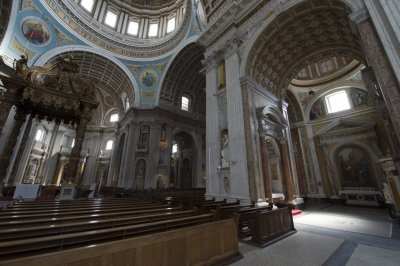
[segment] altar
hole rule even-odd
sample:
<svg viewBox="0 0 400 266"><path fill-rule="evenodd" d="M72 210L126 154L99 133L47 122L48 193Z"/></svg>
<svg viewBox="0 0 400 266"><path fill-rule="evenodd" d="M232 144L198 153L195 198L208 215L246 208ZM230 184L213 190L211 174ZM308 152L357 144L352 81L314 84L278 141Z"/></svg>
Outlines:
<svg viewBox="0 0 400 266"><path fill-rule="evenodd" d="M344 189L339 191L339 196L346 199L346 204L354 205L371 206L378 207L380 206L379 201L380 198L382 198L382 193L374 188L368 187L345 187Z"/></svg>

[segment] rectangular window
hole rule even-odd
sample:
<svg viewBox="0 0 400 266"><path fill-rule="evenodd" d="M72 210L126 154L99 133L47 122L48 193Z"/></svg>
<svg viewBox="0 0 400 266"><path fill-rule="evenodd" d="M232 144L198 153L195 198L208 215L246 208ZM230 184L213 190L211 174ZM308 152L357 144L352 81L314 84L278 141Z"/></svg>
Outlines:
<svg viewBox="0 0 400 266"><path fill-rule="evenodd" d="M95 2L95 0L81 0L80 5L89 12L92 12L93 7Z"/></svg>
<svg viewBox="0 0 400 266"><path fill-rule="evenodd" d="M346 91L342 90L342 91L335 92L326 96L325 99L327 106L328 113L333 113L342 111L347 110L351 108L350 105Z"/></svg>
<svg viewBox="0 0 400 266"><path fill-rule="evenodd" d="M118 18L117 14L113 13L113 12L108 10L106 14L105 21L104 21L106 25L107 25L114 28L116 26L117 20L117 16Z"/></svg>
<svg viewBox="0 0 400 266"><path fill-rule="evenodd" d="M110 122L117 122L119 120L119 116L116 112L114 115L113 113L110 117Z"/></svg>
<svg viewBox="0 0 400 266"><path fill-rule="evenodd" d="M127 33L131 35L138 35L139 25L139 23L134 21L130 21L128 25L128 28Z"/></svg>
<svg viewBox="0 0 400 266"><path fill-rule="evenodd" d="M173 144L172 149L172 153L177 153L178 151L178 145L177 144Z"/></svg>
<svg viewBox="0 0 400 266"><path fill-rule="evenodd" d="M158 34L158 24L154 23L153 23L149 25L149 29L148 34L149 37L156 37Z"/></svg>
<svg viewBox="0 0 400 266"><path fill-rule="evenodd" d="M189 102L190 102L188 97L184 96L182 96L181 101L181 109L185 111L189 111Z"/></svg>
<svg viewBox="0 0 400 266"><path fill-rule="evenodd" d="M175 17L174 17L170 19L169 19L167 23L167 33L169 33L175 30Z"/></svg>
<svg viewBox="0 0 400 266"><path fill-rule="evenodd" d="M35 136L35 140L38 141L42 141L45 133L43 130L39 129L38 129Z"/></svg>
<svg viewBox="0 0 400 266"><path fill-rule="evenodd" d="M113 140L108 140L106 144L105 150L111 150L113 147Z"/></svg>

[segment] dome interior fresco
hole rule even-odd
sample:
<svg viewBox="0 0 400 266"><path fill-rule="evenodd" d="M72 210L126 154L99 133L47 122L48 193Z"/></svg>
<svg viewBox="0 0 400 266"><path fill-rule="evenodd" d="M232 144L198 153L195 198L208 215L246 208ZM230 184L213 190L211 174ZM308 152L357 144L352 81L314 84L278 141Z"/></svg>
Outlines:
<svg viewBox="0 0 400 266"><path fill-rule="evenodd" d="M157 11L158 10L165 8L171 7L182 2L182 0L121 0L123 1L117 0L112 0L109 2L117 3L115 4L122 5L128 5L135 8L142 9L148 9Z"/></svg>
<svg viewBox="0 0 400 266"><path fill-rule="evenodd" d="M350 61L355 58L359 61L363 61L363 57L357 36L351 30L348 17L350 10L342 3L338 1L307 1L291 8L287 11L279 15L262 33L256 41L249 55L246 68L247 73L265 88L270 91L279 98L284 98L286 88L290 81L297 76L302 69L307 66L316 62L321 62L329 58L347 58L346 61Z"/></svg>
<svg viewBox="0 0 400 266"><path fill-rule="evenodd" d="M193 105L191 112L205 115L205 94L204 90L205 86L205 75L201 71L203 67L201 60L204 60L204 49L196 44L192 43L184 48L173 61L169 68L162 86L160 94L160 104L165 105L172 105L175 107L179 107L181 95L185 94L191 97Z"/></svg>

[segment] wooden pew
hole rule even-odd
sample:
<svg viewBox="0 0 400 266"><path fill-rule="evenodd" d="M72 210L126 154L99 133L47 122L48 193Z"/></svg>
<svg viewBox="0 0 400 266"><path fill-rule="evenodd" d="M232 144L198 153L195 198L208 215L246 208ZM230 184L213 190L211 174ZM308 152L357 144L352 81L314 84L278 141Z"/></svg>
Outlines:
<svg viewBox="0 0 400 266"><path fill-rule="evenodd" d="M171 212L158 214L135 216L131 217L100 220L92 219L94 220L72 223L52 224L44 225L40 222L30 226L22 225L18 227L4 229L0 229L0 242L4 241L15 240L24 238L49 236L53 235L77 232L88 230L96 230L120 226L124 226L170 219L192 216L198 213L194 210L187 211Z"/></svg>
<svg viewBox="0 0 400 266"><path fill-rule="evenodd" d="M256 211L254 219L249 219L249 228L251 232L251 238L250 243L252 243L262 247L270 244L290 235L296 232L294 226L293 219L290 208L285 207L280 209L272 210L263 210L259 209Z"/></svg>
<svg viewBox="0 0 400 266"><path fill-rule="evenodd" d="M215 217L212 213L208 214L198 215L193 216L166 220L127 226L123 226L105 229L87 231L76 233L70 233L59 235L33 238L0 242L0 257L5 258L15 258L19 256L31 255L58 250L63 250L69 248L73 248L101 243L108 241L125 239L131 237L170 230L214 221Z"/></svg>
<svg viewBox="0 0 400 266"><path fill-rule="evenodd" d="M241 258L238 248L238 242L235 222L231 219L226 220L202 224L154 234L135 237L123 240L104 243L44 254L0 261L0 265L9 266L41 266L46 265L59 266L117 265L138 265L157 266L162 265L166 266L187 265L225 265Z"/></svg>
<svg viewBox="0 0 400 266"><path fill-rule="evenodd" d="M80 214L89 213L104 212L102 213L113 211L135 209L139 210L141 209L164 208L169 207L169 205L153 204L127 204L107 206L91 206L79 207L57 208L58 207L52 208L37 208L33 207L28 209L17 209L19 210L11 209L6 210L0 212L0 220L7 217L12 216L15 218L15 216L24 215L44 215L48 214L53 216L57 214L62 214L66 215L71 214Z"/></svg>
<svg viewBox="0 0 400 266"><path fill-rule="evenodd" d="M62 211L51 211L42 213L26 214L23 212L19 214L6 214L0 215L0 222L20 220L35 218L41 218L45 219L46 218L50 219L81 215L91 215L113 213L118 212L131 211L135 210L138 211L145 210L160 209L164 209L170 207L167 205L160 206L154 205L156 206L134 207L136 208L130 207L122 207L111 209L104 209L106 210L98 209L92 209L80 210L72 211L74 210Z"/></svg>
<svg viewBox="0 0 400 266"><path fill-rule="evenodd" d="M236 205L219 205L216 207L216 211L218 216L220 220L224 219L233 218L235 213L241 212L240 211L241 209L245 209L254 208L254 204L250 204L240 205L234 204Z"/></svg>
<svg viewBox="0 0 400 266"><path fill-rule="evenodd" d="M107 219L128 217L135 216L158 213L174 212L181 211L181 207L171 207L169 208L165 208L138 210L133 210L120 212L110 213L103 213L82 215L62 216L52 218L46 217L40 217L42 218L35 217L31 217L31 219L25 219L15 220L11 219L7 220L0 220L0 228L10 228L13 226L19 226L23 224L27 226L41 222L45 224L58 224L75 222L84 221L89 221L95 219L100 220Z"/></svg>

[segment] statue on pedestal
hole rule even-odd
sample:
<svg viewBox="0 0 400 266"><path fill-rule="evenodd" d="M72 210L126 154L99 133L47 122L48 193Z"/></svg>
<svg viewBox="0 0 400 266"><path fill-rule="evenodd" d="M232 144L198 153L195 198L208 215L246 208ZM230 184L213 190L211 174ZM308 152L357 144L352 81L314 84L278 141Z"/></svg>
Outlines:
<svg viewBox="0 0 400 266"><path fill-rule="evenodd" d="M16 76L20 76L21 77L23 76L26 69L28 69L27 63L28 61L28 56L21 55L21 58L18 60L15 59L14 62L16 71L15 72Z"/></svg>

